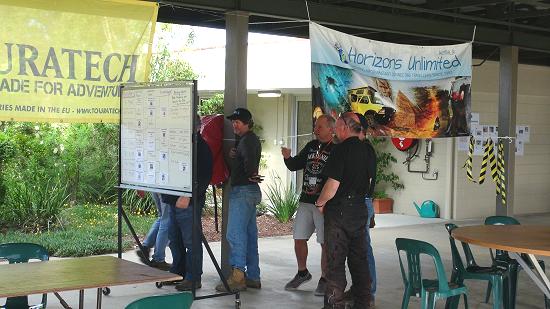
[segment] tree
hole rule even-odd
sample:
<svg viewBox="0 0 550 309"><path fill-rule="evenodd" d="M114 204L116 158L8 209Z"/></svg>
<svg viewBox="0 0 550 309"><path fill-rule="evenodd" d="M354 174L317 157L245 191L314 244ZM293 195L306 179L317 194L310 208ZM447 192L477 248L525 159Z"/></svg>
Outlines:
<svg viewBox="0 0 550 309"><path fill-rule="evenodd" d="M190 64L182 59L177 59L169 49L168 42L174 41L174 31L172 31L173 25L167 24L161 24L157 39L157 52L152 55L151 64L150 82L169 81L190 80L197 79L198 75L193 70ZM193 43L195 34L192 30L188 35L185 46L189 46Z"/></svg>
<svg viewBox="0 0 550 309"><path fill-rule="evenodd" d="M206 99L202 101L198 108L198 112L200 116L220 114L224 114L224 94L222 93L218 93L213 96L213 97Z"/></svg>

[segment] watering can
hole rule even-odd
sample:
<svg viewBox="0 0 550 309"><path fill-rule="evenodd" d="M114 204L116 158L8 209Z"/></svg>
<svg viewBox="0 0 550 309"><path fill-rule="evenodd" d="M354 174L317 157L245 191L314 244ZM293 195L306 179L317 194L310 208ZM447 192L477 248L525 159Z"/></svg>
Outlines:
<svg viewBox="0 0 550 309"><path fill-rule="evenodd" d="M413 202L414 205L417 211L421 217L426 218L438 218L439 216L439 207L436 203L431 200L427 200L423 202L421 206L420 206L415 202Z"/></svg>

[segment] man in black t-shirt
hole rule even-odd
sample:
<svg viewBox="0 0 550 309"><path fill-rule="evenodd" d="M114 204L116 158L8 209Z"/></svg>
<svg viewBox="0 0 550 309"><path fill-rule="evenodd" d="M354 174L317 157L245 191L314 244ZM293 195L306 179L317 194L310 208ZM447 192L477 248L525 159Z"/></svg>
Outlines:
<svg viewBox="0 0 550 309"><path fill-rule="evenodd" d="M322 175L322 171L330 155L333 144L333 139L335 120L329 115L321 115L315 122L314 133L317 139L311 141L294 157L290 156L291 149L283 147L281 150L286 167L292 171L303 170L303 183L300 198L300 204L297 210L293 223L293 231L294 245L298 268L298 272L293 279L288 282L285 286L285 290L295 290L302 284L312 279L312 275L308 270L306 265L308 253L308 246L307 242L315 230L317 237L317 241L322 247L321 264L322 274L314 294L321 297L325 294L326 284L325 276L326 268L326 257L324 247L324 221L323 216L316 208L314 204L320 193L327 178Z"/></svg>
<svg viewBox="0 0 550 309"><path fill-rule="evenodd" d="M336 134L341 143L335 146L323 171L327 179L320 195L315 204L324 215L325 223L325 240L328 259L327 280L327 289L325 295L325 308L345 308L344 292L346 285L345 261L347 260L354 285L353 292L354 308L369 308L371 297L370 287L371 281L369 270L365 237L368 215L365 200L370 184L368 157L370 153L365 143L361 142L358 137L362 129L358 116L351 112L346 112L340 116L336 124Z"/></svg>

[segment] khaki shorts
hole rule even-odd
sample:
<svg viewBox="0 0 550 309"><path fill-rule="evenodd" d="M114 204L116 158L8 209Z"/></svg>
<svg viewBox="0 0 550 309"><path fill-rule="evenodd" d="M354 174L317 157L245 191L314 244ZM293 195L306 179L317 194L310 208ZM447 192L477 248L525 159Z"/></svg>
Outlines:
<svg viewBox="0 0 550 309"><path fill-rule="evenodd" d="M304 203L300 202L293 224L293 239L308 240L312 236L313 232L316 232L317 237L317 241L320 245L324 243L324 219L323 215L317 208L314 204Z"/></svg>

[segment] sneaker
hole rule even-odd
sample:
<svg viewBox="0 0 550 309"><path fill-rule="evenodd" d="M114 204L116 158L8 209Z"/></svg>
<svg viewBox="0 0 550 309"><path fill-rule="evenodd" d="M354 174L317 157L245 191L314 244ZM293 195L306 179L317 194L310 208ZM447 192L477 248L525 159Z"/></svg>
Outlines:
<svg viewBox="0 0 550 309"><path fill-rule="evenodd" d="M175 289L179 291L191 291L193 282L190 280L184 280L177 284L175 285ZM201 281L199 281L195 283L195 287L196 289L200 289L202 286Z"/></svg>
<svg viewBox="0 0 550 309"><path fill-rule="evenodd" d="M293 279L288 282L285 286L285 290L295 290L302 284L311 280L312 278L311 272L310 274L308 270L308 272L305 276L301 276L297 273Z"/></svg>
<svg viewBox="0 0 550 309"><path fill-rule="evenodd" d="M149 264L150 267L156 268L160 270L167 271L169 271L172 266L171 264L167 263L164 261L160 262L152 260Z"/></svg>
<svg viewBox="0 0 550 309"><path fill-rule="evenodd" d="M149 265L151 261L150 260L150 254L151 248L146 246L143 246L143 251L138 248L136 251L136 254L139 258L142 263L146 265Z"/></svg>
<svg viewBox="0 0 550 309"><path fill-rule="evenodd" d="M259 280L254 280L246 278L246 285L248 288L261 289L261 281Z"/></svg>
<svg viewBox="0 0 550 309"><path fill-rule="evenodd" d="M318 284L314 292L314 295L319 296L324 296L326 291L327 283L325 278L321 277L319 280Z"/></svg>

